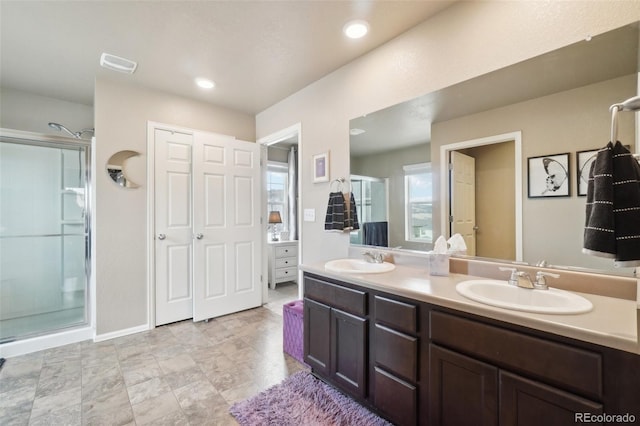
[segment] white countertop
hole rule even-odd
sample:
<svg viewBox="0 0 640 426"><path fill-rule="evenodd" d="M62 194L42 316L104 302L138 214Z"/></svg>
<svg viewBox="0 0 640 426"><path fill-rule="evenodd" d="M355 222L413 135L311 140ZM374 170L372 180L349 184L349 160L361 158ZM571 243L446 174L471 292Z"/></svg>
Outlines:
<svg viewBox="0 0 640 426"><path fill-rule="evenodd" d="M577 293L594 303L592 311L582 314L558 315L533 313L510 310L483 304L466 298L458 293L455 288L456 284L464 280L482 278L463 274L451 274L447 276L430 276L426 268L402 265L397 265L394 271L378 274L341 273L325 270L324 262L300 265L303 271L320 275L372 289L469 313L554 334L634 353L640 354L640 346L638 342L638 311L636 302L627 300L584 293Z"/></svg>

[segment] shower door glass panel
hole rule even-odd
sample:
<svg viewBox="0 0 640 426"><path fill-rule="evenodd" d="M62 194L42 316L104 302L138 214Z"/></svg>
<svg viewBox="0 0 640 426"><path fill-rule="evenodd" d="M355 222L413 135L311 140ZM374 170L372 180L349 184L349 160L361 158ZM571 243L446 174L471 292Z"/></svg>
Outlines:
<svg viewBox="0 0 640 426"><path fill-rule="evenodd" d="M388 221L388 204L387 185L384 179L365 176L351 175L351 186L354 197L358 219L361 228L363 223L372 222ZM355 230L350 233L350 244L363 244L363 236L362 229Z"/></svg>
<svg viewBox="0 0 640 426"><path fill-rule="evenodd" d="M87 262L88 232L85 195L87 186L86 176L87 148L83 146L50 145L44 146L0 141L0 343L9 342L87 323Z"/></svg>

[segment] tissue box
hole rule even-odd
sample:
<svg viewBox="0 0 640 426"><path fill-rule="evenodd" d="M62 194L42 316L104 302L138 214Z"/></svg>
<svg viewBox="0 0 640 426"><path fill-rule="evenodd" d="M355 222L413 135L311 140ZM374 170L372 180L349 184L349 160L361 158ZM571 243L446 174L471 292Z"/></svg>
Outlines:
<svg viewBox="0 0 640 426"><path fill-rule="evenodd" d="M430 275L441 276L449 276L449 254L435 254L431 253L429 256L429 265Z"/></svg>
<svg viewBox="0 0 640 426"><path fill-rule="evenodd" d="M304 363L303 354L303 300L298 300L283 305L283 350L301 363Z"/></svg>

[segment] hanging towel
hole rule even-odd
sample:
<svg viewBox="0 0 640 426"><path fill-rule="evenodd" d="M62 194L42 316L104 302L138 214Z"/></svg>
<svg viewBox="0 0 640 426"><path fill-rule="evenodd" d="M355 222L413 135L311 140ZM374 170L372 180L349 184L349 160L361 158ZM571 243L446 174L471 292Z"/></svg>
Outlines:
<svg viewBox="0 0 640 426"><path fill-rule="evenodd" d="M640 165L627 149L619 141L614 144L610 142L606 147L599 150L590 170L588 184L583 252L590 255L615 259L614 265L620 267L629 267L640 266Z"/></svg>
<svg viewBox="0 0 640 426"><path fill-rule="evenodd" d="M388 222L384 221L379 222L367 222L363 224L363 244L366 245L388 247Z"/></svg>
<svg viewBox="0 0 640 426"><path fill-rule="evenodd" d="M356 230L360 229L358 219L356 206L355 199L353 193L349 192L344 194L346 209L345 209L348 213L345 219L345 229L352 230Z"/></svg>
<svg viewBox="0 0 640 426"><path fill-rule="evenodd" d="M355 200L352 193L330 192L325 221L325 230L330 231L335 231L339 232L359 229Z"/></svg>

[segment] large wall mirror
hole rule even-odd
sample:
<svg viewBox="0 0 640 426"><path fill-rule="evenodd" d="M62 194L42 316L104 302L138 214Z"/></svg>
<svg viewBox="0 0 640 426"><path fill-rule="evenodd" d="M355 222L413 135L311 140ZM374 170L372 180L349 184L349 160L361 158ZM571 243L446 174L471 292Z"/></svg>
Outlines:
<svg viewBox="0 0 640 426"><path fill-rule="evenodd" d="M363 230L351 234L351 243L427 251L439 235L449 236L459 216L455 206L467 202L475 203L475 218L470 231L474 248L469 254L480 257L537 264L543 261L556 267L596 270L612 274L633 275L633 268L614 268L611 260L589 256L582 253L586 197L579 173L590 151L605 146L609 140L611 120L609 107L638 94L639 60L639 24L635 23L491 73L349 121L351 178ZM536 158L557 160L566 170L565 194L551 189L543 194L530 194ZM618 139L636 153L636 118L633 112L619 113ZM449 175L451 158L460 164L453 167L463 171L468 158L473 164L475 189L461 198L463 184Z"/></svg>

